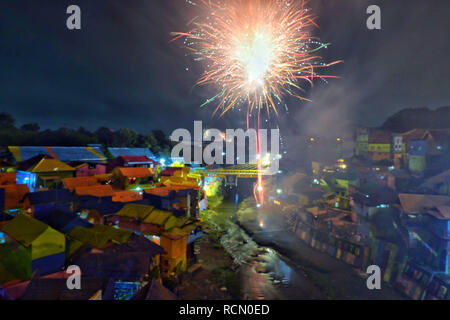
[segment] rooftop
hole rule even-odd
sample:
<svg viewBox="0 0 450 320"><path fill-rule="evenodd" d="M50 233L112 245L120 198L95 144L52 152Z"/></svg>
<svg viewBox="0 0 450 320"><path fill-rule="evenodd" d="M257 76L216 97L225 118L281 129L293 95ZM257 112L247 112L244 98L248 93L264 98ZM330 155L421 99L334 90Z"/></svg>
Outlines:
<svg viewBox="0 0 450 320"><path fill-rule="evenodd" d="M450 206L450 197L446 196L431 195L419 194L399 194L399 196L401 207L404 213L411 214L422 214L429 213L430 210L440 208L443 211L436 216L442 215L443 218L447 213L447 207Z"/></svg>
<svg viewBox="0 0 450 320"><path fill-rule="evenodd" d="M145 156L151 159L156 159L156 156L147 148L108 148L108 150L114 158L116 158L120 156Z"/></svg>
<svg viewBox="0 0 450 320"><path fill-rule="evenodd" d="M17 162L25 161L38 155L47 155L64 162L78 161L83 162L106 163L106 158L100 147L60 147L38 146L11 146L7 147Z"/></svg>
<svg viewBox="0 0 450 320"><path fill-rule="evenodd" d="M131 177L140 178L149 177L153 177L154 174L152 170L148 168L144 168L139 167L135 168L119 168L119 173L124 177Z"/></svg>
<svg viewBox="0 0 450 320"><path fill-rule="evenodd" d="M0 230L5 233L12 238L26 247L30 246L33 242L36 239L47 230L49 226L38 220L32 218L24 214L19 214L13 219L6 223Z"/></svg>

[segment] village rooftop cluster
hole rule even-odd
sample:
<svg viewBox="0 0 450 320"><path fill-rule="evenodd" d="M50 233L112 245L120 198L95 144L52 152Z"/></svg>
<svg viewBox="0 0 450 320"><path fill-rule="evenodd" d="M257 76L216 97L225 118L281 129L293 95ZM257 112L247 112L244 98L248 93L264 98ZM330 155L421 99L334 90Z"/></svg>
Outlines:
<svg viewBox="0 0 450 320"><path fill-rule="evenodd" d="M97 300L162 299L176 299L175 295L162 284L168 284L191 265L195 265L194 241L202 236L202 223L199 217L200 202L205 207L204 193L200 176L177 161L160 159L147 148L102 148L99 144L85 147L31 147L9 146L0 152L0 292L5 299ZM64 271L71 265L78 266L82 271L81 284L82 290L69 290L66 283L69 275Z"/></svg>
<svg viewBox="0 0 450 320"><path fill-rule="evenodd" d="M283 213L292 231L310 246L354 266L364 275L368 266L375 265L381 267L383 284L392 286L412 299L450 299L450 129L415 129L398 134L381 128L356 127L352 135L334 138L333 144L323 137L305 137L310 153L310 171L303 173L298 173L281 181L274 179L267 184L266 193L272 209ZM333 146L336 162L327 162L314 156L315 151L324 149L328 145ZM353 151L348 155L344 154L344 143L353 143ZM259 225L264 226L268 222L261 221Z"/></svg>

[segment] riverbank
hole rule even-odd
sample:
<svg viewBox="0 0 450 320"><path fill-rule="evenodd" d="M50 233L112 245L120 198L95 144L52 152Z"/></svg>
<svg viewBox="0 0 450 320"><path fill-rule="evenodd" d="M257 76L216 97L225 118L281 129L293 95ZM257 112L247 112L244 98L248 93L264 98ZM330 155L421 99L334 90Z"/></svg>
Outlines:
<svg viewBox="0 0 450 320"><path fill-rule="evenodd" d="M203 228L204 235L196 242L198 269L192 272L186 272L179 287L179 298L185 300L224 300L241 299L241 294L239 280L239 276L236 275L236 268L233 267L234 263L233 259L220 243L221 231L215 222L209 218L214 215L214 208L221 204L222 200L219 196L209 200L210 210L204 211L202 217L205 224Z"/></svg>
<svg viewBox="0 0 450 320"><path fill-rule="evenodd" d="M339 260L333 258L308 246L289 230L284 217L281 213L274 212L253 208L249 204L245 204L240 209L238 215L238 223L241 227L254 241L260 245L272 248L281 254L297 268L303 270L309 279L314 282L327 299L342 299L355 300L359 299L368 300L399 300L404 299L406 297L385 283L382 284L381 290L368 290L366 283L366 275L359 270Z"/></svg>

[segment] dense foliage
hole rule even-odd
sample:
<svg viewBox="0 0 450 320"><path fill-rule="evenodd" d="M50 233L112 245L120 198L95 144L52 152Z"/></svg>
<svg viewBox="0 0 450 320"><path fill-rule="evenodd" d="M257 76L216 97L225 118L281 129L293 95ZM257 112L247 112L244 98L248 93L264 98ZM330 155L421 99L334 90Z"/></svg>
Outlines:
<svg viewBox="0 0 450 320"><path fill-rule="evenodd" d="M139 133L131 129L125 128L114 130L104 127L99 128L95 132L91 132L82 127L77 130L62 127L56 130L41 130L39 125L35 123L25 124L17 129L15 120L12 116L6 113L0 113L0 146L9 146L13 145L22 146L85 146L88 144L101 144L106 147L141 147L150 148L152 151L161 155L170 155L171 143L162 130L154 130L150 133L146 134Z"/></svg>

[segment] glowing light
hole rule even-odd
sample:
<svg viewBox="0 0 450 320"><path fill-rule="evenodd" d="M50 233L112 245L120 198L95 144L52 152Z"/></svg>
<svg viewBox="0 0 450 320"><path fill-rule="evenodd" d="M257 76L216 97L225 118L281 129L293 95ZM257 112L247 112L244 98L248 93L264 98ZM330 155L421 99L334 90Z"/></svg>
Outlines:
<svg viewBox="0 0 450 320"><path fill-rule="evenodd" d="M264 222L261 220L259 223L259 227L262 228L264 228Z"/></svg>
<svg viewBox="0 0 450 320"><path fill-rule="evenodd" d="M282 189L278 189L276 190L277 194L282 194L283 190L282 192Z"/></svg>
<svg viewBox="0 0 450 320"><path fill-rule="evenodd" d="M203 63L204 71L196 85L212 85L217 89L216 94L202 103L202 107L212 103L217 103L214 114L220 110L220 116L236 107L240 112L240 104L246 105L247 127L250 127L250 117L255 114L254 121L258 131L258 146L260 145L259 134L261 110L266 110L268 116L271 111L278 113L277 106L281 104L283 96L287 95L302 100L309 100L299 95L304 89L300 83L311 85L315 79L335 78L334 76L320 75L317 70L342 62L323 63L321 58L316 52L323 48L327 48L328 44L320 43L312 33L312 27L318 27L303 0L299 1L287 0L199 0L195 5L200 5L204 11L190 23L194 27L188 32L173 32L173 40L182 39L187 50L194 56L195 60ZM262 183L261 167L262 162L258 156L258 184ZM261 191L257 198L254 190L255 200L262 202L264 197Z"/></svg>
<svg viewBox="0 0 450 320"><path fill-rule="evenodd" d="M277 111L276 105L282 102L283 95L290 95L302 100L308 100L298 94L304 90L299 84L300 80L311 85L315 78L326 78L334 76L319 75L316 70L341 62L324 63L316 52L328 45L319 42L312 34L313 27L317 27L313 17L303 1L281 0L198 0L204 12L192 21L193 29L187 32L173 32L174 40L183 38L186 48L193 54L196 61L203 61L205 70L196 84L201 85L215 85L218 89L218 93L204 102L203 106L215 101L219 102L214 113L221 109L221 115L241 103L248 105L247 114L263 109Z"/></svg>
<svg viewBox="0 0 450 320"><path fill-rule="evenodd" d="M262 186L258 186L257 189L259 191L263 191L263 187Z"/></svg>

